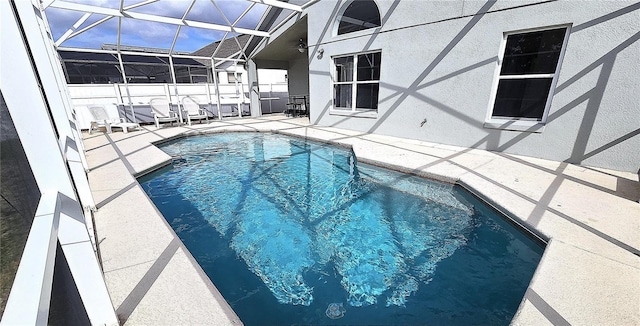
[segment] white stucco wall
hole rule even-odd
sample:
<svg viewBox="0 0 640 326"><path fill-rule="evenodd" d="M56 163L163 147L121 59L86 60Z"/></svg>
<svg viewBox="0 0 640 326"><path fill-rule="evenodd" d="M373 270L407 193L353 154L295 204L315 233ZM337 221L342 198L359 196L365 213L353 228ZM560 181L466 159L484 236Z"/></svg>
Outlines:
<svg viewBox="0 0 640 326"><path fill-rule="evenodd" d="M289 87L288 91L290 96L304 96L309 95L309 68L307 56L306 57L305 53L289 61L288 77L289 83L288 82Z"/></svg>
<svg viewBox="0 0 640 326"><path fill-rule="evenodd" d="M258 76L260 84L270 84L287 83L287 70L279 69L258 69Z"/></svg>
<svg viewBox="0 0 640 326"><path fill-rule="evenodd" d="M640 169L640 67L637 60L640 49L640 4L635 1L563 1L551 2L529 1L501 1L496 3L479 1L396 1L377 0L384 26L377 30L367 30L339 36L333 36L333 22L342 2L320 1L308 8L309 86L311 101L311 122L316 124L391 135L439 143L479 148L633 172ZM542 133L497 130L483 127L488 109L499 49L504 32L555 25L571 23L572 27L547 123ZM331 114L332 93L330 75L332 56L377 49L382 51L381 79L378 114L376 118L348 117ZM320 60L316 53L321 47L325 52ZM295 80L290 71L290 80ZM421 127L424 118L428 121Z"/></svg>

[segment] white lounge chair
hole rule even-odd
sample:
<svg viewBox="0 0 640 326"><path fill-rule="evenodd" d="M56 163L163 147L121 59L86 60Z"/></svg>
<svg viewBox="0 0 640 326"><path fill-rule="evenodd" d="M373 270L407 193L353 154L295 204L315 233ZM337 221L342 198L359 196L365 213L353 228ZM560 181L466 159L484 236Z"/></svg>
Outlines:
<svg viewBox="0 0 640 326"><path fill-rule="evenodd" d="M208 122L208 113L203 109L200 106L196 100L188 96L187 96L182 99L182 104L187 114L187 120L189 125L192 125L192 120L198 120L201 122L203 118Z"/></svg>
<svg viewBox="0 0 640 326"><path fill-rule="evenodd" d="M129 128L138 128L140 127L138 123L126 122L123 117L114 118L110 117L105 107L101 105L91 105L87 107L92 116L89 132L90 134L101 127L105 127L107 133L111 133L113 127L121 128L124 133L127 133Z"/></svg>
<svg viewBox="0 0 640 326"><path fill-rule="evenodd" d="M150 100L150 104L152 112L155 122L157 128L160 128L160 122L170 122L172 127L174 122L178 122L178 117L174 111L172 111L169 102L164 98L154 98Z"/></svg>

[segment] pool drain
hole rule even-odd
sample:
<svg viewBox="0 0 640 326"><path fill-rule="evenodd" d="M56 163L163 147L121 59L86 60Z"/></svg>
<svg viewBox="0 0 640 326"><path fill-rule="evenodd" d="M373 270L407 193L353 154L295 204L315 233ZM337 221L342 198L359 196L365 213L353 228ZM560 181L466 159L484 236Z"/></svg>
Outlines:
<svg viewBox="0 0 640 326"><path fill-rule="evenodd" d="M342 303L330 303L327 308L325 314L326 312L327 317L328 317L332 319L338 319L343 317L345 312L346 312L346 309L344 308Z"/></svg>

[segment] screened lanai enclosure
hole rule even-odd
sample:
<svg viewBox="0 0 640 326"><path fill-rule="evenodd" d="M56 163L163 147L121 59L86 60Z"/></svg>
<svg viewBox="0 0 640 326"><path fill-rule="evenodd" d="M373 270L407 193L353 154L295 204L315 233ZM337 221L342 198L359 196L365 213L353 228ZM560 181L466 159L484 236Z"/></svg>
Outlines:
<svg viewBox="0 0 640 326"><path fill-rule="evenodd" d="M265 88L267 96L262 96L257 75L258 67L249 60L251 51L271 37L271 31L315 1L307 1L133 0L107 1L77 0L0 0L2 83L0 107L2 127L2 213L0 217L2 252L0 311L3 324L88 324L117 325L119 321L108 293L96 251L97 245L93 230L92 213L97 205L92 198L86 174L88 169L81 136L76 128L88 129L87 105L98 104L117 111L120 117L132 122L150 122L149 102L154 98L165 98L174 109L180 110L185 97L191 97L214 118L260 115L261 100L271 106L283 86L286 95L286 79L269 79Z"/></svg>
<svg viewBox="0 0 640 326"><path fill-rule="evenodd" d="M77 113L80 127L87 130L90 116L86 108L91 105L101 105L131 122L152 123L150 99L165 98L175 112L181 112L182 99L191 97L212 118L255 116L285 111L290 100L286 64L284 78L273 78L271 66L260 67L249 59L253 50L270 41L270 32L300 14L303 9L317 1L241 0L237 1L205 0L127 0L99 3L81 0L42 1L41 6L46 19L54 19L48 24L61 63L66 83ZM263 76L263 83L258 77L258 68ZM302 94L308 99L308 90ZM306 32L298 38L306 38Z"/></svg>
<svg viewBox="0 0 640 326"><path fill-rule="evenodd" d="M121 55L124 70L120 66L117 54L60 50L60 55L68 84L101 84L124 83L124 78L129 83L169 83L172 79L171 66L167 55L163 56L159 55L150 56L134 55ZM173 63L176 83L212 83L213 77L210 69L205 65L193 59L187 58L174 58ZM151 49L160 51L162 49Z"/></svg>
<svg viewBox="0 0 640 326"><path fill-rule="evenodd" d="M0 191L0 325L242 324L223 298L213 287L163 219L151 226L160 215L134 177L173 159L156 151L148 142L179 134L215 129L270 128L356 147L361 159L462 184L488 196L491 203L518 222L550 242L526 292L512 301L521 306L512 324L639 324L638 238L636 192L640 158L639 95L640 3L636 0L602 1L527 1L273 0L0 0ZM369 194L366 177L386 189L408 180L406 175L377 178L343 156L298 155L307 148L325 151L329 146L282 141L286 146L263 146L230 138L228 143L241 145L259 158L226 163L227 153L211 151L217 159L208 162L199 148L191 161L207 163L235 178L227 183L216 180L189 187L177 178L172 183L186 190L175 197L186 205L210 204L211 209L224 208L201 195L210 191L213 199L251 198L265 201L254 205L263 219L264 240L270 240L288 224L273 224L279 208L267 209L276 204L297 209L324 186L314 181L297 182L293 176L316 177L317 181L344 180L345 187L326 186L326 196L352 202L351 194ZM309 313L326 319L327 324L354 324L363 293L391 281L399 291L379 300L384 307L413 292L416 277L388 277L371 272L407 257L392 237L409 234L393 231L364 252L360 242L337 261L348 278L324 278L325 270L314 271L312 281L343 288L343 280L357 284L371 274L379 286L353 285L354 300L331 294ZM308 120L268 119L217 122L193 127L145 126L124 136L127 126L153 122L150 105L157 98L178 114L195 102L209 120L296 111L309 113ZM322 212L321 222L333 219L323 212L349 210L368 219L352 228L362 238L373 239L364 227L420 230L426 224L403 220L408 214L400 213L392 219L380 220L378 212L403 201L371 195L372 203L301 210ZM256 257L254 281L281 269L280 252L253 240L255 225L238 244L245 257ZM89 135L91 106L124 119L122 133ZM481 270L469 263L493 260L475 256L461 256L457 265L473 274L466 278L456 271L440 274L462 285L461 279L474 284ZM217 283L238 292L238 301L265 295L276 301L270 289L256 291L232 282ZM477 239L456 231L440 250L423 252L441 257L459 241ZM308 251L313 259L342 251L341 239L359 239L339 234L333 237L335 248ZM504 295L462 287L461 294L482 294L469 305ZM458 305L460 299L443 300L438 291L453 294L449 286L424 294L445 305ZM249 312L286 318L288 312L246 305ZM517 254L524 248L489 239L488 245ZM270 162L264 174L242 164L256 161ZM296 182L304 190L270 200L266 195L292 190ZM220 258L218 247L206 245L208 263ZM359 264L358 256L380 258L376 264ZM394 275L418 271L405 262ZM519 273L519 263L508 264L509 273ZM213 182L230 188L211 192ZM412 315L399 306L395 317ZM227 205L233 221L238 205ZM177 154L171 163L191 162ZM281 74L279 78L266 78L260 72ZM300 166L320 167L315 175ZM236 263L242 255L231 254L228 261ZM277 189L261 190L263 184L275 184ZM204 180L213 175L197 167ZM190 204L185 200L189 192L197 200ZM400 205L402 210L424 205ZM296 275L292 285L304 285ZM276 257L252 255L263 251ZM493 250L470 250L482 255ZM460 324L480 323L476 318Z"/></svg>
<svg viewBox="0 0 640 326"><path fill-rule="evenodd" d="M186 96L192 98L205 110L210 117L234 117L250 115L246 74L243 66L235 60L220 60L216 69L214 59L190 55L185 52L177 52L172 55L166 49L126 46L118 53L116 45L104 44L100 50L70 49L58 49L67 84L79 114L81 127L86 127L86 119L81 119L86 113L83 107L97 104L117 109L121 118L140 123L150 123L154 121L151 112L150 101L155 98L164 98L171 103L172 109L178 112L182 101Z"/></svg>

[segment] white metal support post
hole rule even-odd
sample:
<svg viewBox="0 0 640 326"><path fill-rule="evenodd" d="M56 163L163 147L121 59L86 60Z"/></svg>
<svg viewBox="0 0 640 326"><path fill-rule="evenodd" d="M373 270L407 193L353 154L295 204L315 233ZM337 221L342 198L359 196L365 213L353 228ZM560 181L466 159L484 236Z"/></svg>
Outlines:
<svg viewBox="0 0 640 326"><path fill-rule="evenodd" d="M241 91L238 83L237 64L237 62L234 66L234 75L235 87L237 99L238 113L238 117L242 118L242 114L243 108L242 106L244 101L244 95Z"/></svg>
<svg viewBox="0 0 640 326"><path fill-rule="evenodd" d="M216 96L217 102L216 100L218 115L218 119L222 121L221 104L221 99L220 95L218 79L217 74L215 70L215 61L212 57L211 59L212 69Z"/></svg>
<svg viewBox="0 0 640 326"><path fill-rule="evenodd" d="M132 114L132 122L137 122L136 120L134 108L129 88L124 65L122 61L121 51L120 49L121 33L122 17L118 17L118 26L117 45L116 49L117 53L117 56L122 75L125 88L127 94L128 102L129 107Z"/></svg>
<svg viewBox="0 0 640 326"><path fill-rule="evenodd" d="M258 117L262 115L262 114L259 85L259 77L257 71L257 66L253 60L248 60L246 64L247 68L247 73L249 88L249 93L251 116L254 117ZM270 111L271 109L271 99L269 100ZM271 86L269 91L271 92ZM269 98L271 98L271 93Z"/></svg>
<svg viewBox="0 0 640 326"><path fill-rule="evenodd" d="M61 203L57 200L59 192L54 191L42 193L24 250L22 258L15 277L10 295L6 305L1 324L6 325L46 325L48 321L51 293L55 264L56 249L57 245Z"/></svg>
<svg viewBox="0 0 640 326"><path fill-rule="evenodd" d="M40 9L41 19L37 19L40 26L42 36L45 44L50 44L50 46L45 47L52 63L54 63L52 70L58 85L63 86L58 89L59 96L55 97L61 99L69 122L68 132L71 136L75 148L69 148L74 152L70 155L76 155L82 167L80 169L73 167L71 169L72 173L79 174L85 174L89 169L84 150L84 145L77 124L77 116L70 98L70 94L67 85L64 71L63 70L64 65L60 64L54 64L61 62L60 56L56 50L51 37L43 37L46 35L53 35L50 28L44 9L41 3L35 3L34 6L40 5ZM85 210L96 208L87 182L78 188L81 202ZM86 174L80 180L86 179ZM95 247L95 241L92 237L92 241ZM72 165L78 164L76 160ZM65 123L64 120L59 123ZM92 223L88 224L92 226Z"/></svg>
<svg viewBox="0 0 640 326"><path fill-rule="evenodd" d="M132 122L137 122L136 120L134 108L128 83L125 71L125 68L122 59L120 51L118 51L117 56L122 74L127 98L127 105L129 106L132 116Z"/></svg>
<svg viewBox="0 0 640 326"><path fill-rule="evenodd" d="M212 106L212 101L210 89L210 83L207 82L205 88L207 98L208 102L207 107L207 112L211 112Z"/></svg>
<svg viewBox="0 0 640 326"><path fill-rule="evenodd" d="M180 124L183 124L184 122L180 100L179 95L174 67L172 55L169 55L170 73L172 80L173 85L176 98L176 102ZM170 95L169 93L169 98L171 98ZM171 100L168 101L171 103Z"/></svg>
<svg viewBox="0 0 640 326"><path fill-rule="evenodd" d="M6 103L38 187L46 195L41 198L47 200L44 204L51 206L49 193L56 193L66 200L60 202L60 214L57 239L61 246L87 315L92 324L117 325L118 323L91 240L76 190L87 178L83 173L70 175L69 170L77 170L80 165L70 148L74 138L69 135L70 123L63 103L71 101L61 99L61 80L55 77L54 67L58 67L60 62L50 56L51 51L45 48L53 46L53 42L39 26L39 3L35 4L30 1L13 1L0 1L0 45L0 65L20 71L20 74L0 74L0 86ZM25 270L31 282L37 282L36 275L45 275L43 260L49 261L56 258L51 252L44 256L24 251L19 269ZM50 282L35 292L21 287L20 283L15 283L12 292L30 295L30 302L37 302L50 296ZM29 311L26 302L20 299L20 304L14 306L19 311L11 313L5 308L5 315L15 313L28 324L33 316ZM40 316L48 315L48 304L38 304L46 310L36 313ZM39 242L45 235L38 233L33 240ZM9 324L9 320L3 319L3 323ZM48 208L47 212L56 211Z"/></svg>

